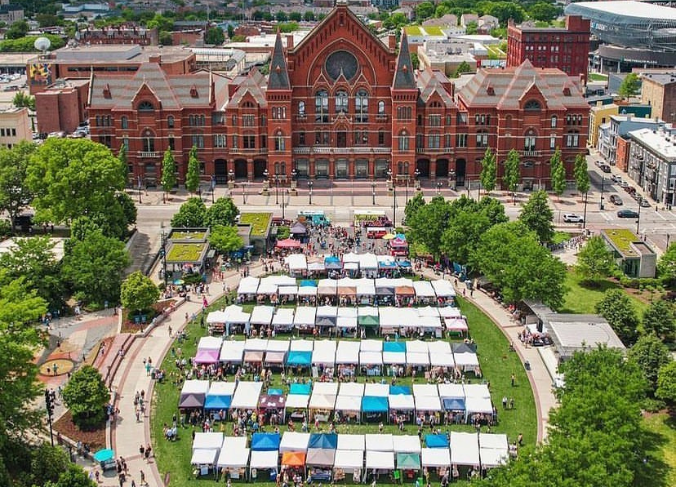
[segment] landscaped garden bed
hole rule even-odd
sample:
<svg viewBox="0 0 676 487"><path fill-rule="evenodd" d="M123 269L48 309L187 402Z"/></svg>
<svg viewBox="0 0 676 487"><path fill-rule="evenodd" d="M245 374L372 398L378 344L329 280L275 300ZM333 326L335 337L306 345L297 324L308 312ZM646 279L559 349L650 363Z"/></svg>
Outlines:
<svg viewBox="0 0 676 487"><path fill-rule="evenodd" d="M242 213L240 217L240 224L247 224L252 226L252 230L251 235L254 236L263 237L267 235L268 229L271 221L272 215L271 213Z"/></svg>
<svg viewBox="0 0 676 487"><path fill-rule="evenodd" d="M138 324L135 321L135 316L138 316L138 312L134 310L123 309L122 324L121 333L135 333L141 331L142 327ZM146 322L143 326L151 322L154 317L159 315L171 306L176 304L176 300L172 299L167 300L155 303L148 312L141 315L146 317Z"/></svg>
<svg viewBox="0 0 676 487"><path fill-rule="evenodd" d="M206 243L172 243L167 255L167 263L174 263L199 262L203 253L206 249L207 245Z"/></svg>
<svg viewBox="0 0 676 487"><path fill-rule="evenodd" d="M57 432L77 443L79 440L83 445L87 444L91 452L95 452L99 449L106 447L106 441L105 437L106 429L106 425L104 421L98 428L85 431L79 429L72 421L72 415L70 411L66 411L53 425L54 435L56 436Z"/></svg>

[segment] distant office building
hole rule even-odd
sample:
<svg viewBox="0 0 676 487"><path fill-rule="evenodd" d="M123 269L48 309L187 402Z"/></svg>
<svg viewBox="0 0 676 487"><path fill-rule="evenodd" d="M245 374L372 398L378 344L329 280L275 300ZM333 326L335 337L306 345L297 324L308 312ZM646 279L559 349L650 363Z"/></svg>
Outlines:
<svg viewBox="0 0 676 487"><path fill-rule="evenodd" d="M665 122L660 120L649 118L643 118L629 114L626 115L611 115L608 123L601 125L599 133L597 148L606 161L612 165L616 165L624 171L627 171L628 155L624 146L620 154L619 143L620 139L629 140L629 132L645 128L656 130L665 126Z"/></svg>
<svg viewBox="0 0 676 487"><path fill-rule="evenodd" d="M22 6L18 4L10 4L8 0L0 0L0 21L4 22L5 24L10 25L17 21L24 20L24 10Z"/></svg>
<svg viewBox="0 0 676 487"><path fill-rule="evenodd" d="M527 59L536 67L557 68L572 76L580 76L585 84L587 80L588 64L588 58L590 47L590 21L579 16L566 16L566 28L557 28L553 27L541 28L524 25L518 26L510 21L508 28L507 66L517 66Z"/></svg>
<svg viewBox="0 0 676 487"><path fill-rule="evenodd" d="M642 81L641 96L642 103L652 105L652 115L670 123L676 123L676 71L662 73L647 73L641 76Z"/></svg>
<svg viewBox="0 0 676 487"><path fill-rule="evenodd" d="M74 131L80 123L86 120L86 107L89 83L89 79L62 79L35 95L36 105L36 116L38 123L37 129L39 133L46 134L53 132L62 132L70 133Z"/></svg>
<svg viewBox="0 0 676 487"><path fill-rule="evenodd" d="M134 44L146 46L151 45L158 45L158 32L157 28L147 29L148 28L132 25L108 26L100 29L88 27L75 33L75 40L82 44L89 45L112 44Z"/></svg>

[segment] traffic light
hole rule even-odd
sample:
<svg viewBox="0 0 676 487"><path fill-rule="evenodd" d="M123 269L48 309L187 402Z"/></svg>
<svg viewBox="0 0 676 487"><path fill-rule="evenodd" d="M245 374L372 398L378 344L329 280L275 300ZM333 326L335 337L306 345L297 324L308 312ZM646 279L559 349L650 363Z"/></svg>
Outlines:
<svg viewBox="0 0 676 487"><path fill-rule="evenodd" d="M52 395L48 389L46 390L45 391L45 396L46 408L49 419L51 420L54 410L54 404Z"/></svg>

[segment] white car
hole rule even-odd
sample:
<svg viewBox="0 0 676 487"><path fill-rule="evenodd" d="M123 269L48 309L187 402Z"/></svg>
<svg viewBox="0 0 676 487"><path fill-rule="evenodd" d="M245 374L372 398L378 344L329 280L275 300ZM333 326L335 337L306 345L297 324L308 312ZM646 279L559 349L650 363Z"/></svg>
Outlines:
<svg viewBox="0 0 676 487"><path fill-rule="evenodd" d="M584 218L578 215L574 214L564 214L563 217L563 221L567 223L582 223L584 222Z"/></svg>

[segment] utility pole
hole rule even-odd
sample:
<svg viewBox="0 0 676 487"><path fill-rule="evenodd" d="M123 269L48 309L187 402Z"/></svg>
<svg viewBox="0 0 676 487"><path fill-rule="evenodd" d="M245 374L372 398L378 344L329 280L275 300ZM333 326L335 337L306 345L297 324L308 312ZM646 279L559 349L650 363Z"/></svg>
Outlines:
<svg viewBox="0 0 676 487"><path fill-rule="evenodd" d="M45 389L45 400L50 434L51 446L54 447L53 431L52 426L53 417L54 409L54 397L49 389Z"/></svg>

